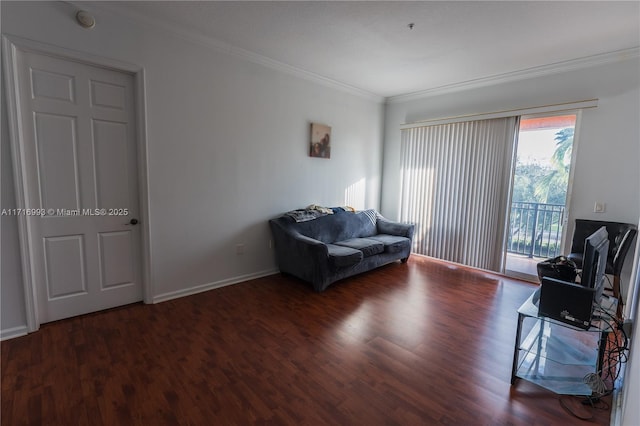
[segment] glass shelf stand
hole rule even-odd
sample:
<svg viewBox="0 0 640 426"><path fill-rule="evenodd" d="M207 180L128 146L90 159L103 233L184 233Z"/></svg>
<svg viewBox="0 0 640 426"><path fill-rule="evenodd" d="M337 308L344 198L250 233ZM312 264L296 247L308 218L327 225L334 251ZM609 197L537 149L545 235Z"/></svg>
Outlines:
<svg viewBox="0 0 640 426"><path fill-rule="evenodd" d="M602 362L608 334L611 331L609 321L597 320L592 321L592 325L587 331L547 317L538 316L537 300L538 296L537 290L522 305L518 310L518 321L511 380L512 385L519 378L532 382L558 394L577 395L591 395L592 390L583 380L587 374L599 372ZM595 318L610 315L615 315L617 304L616 299L603 296L601 302L602 308L593 313Z"/></svg>

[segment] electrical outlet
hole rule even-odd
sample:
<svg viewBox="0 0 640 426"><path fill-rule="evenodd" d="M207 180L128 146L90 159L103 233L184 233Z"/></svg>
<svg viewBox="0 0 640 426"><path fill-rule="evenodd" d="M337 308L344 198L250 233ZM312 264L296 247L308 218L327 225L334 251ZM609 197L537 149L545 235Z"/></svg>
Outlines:
<svg viewBox="0 0 640 426"><path fill-rule="evenodd" d="M625 320L622 326L623 330L626 335L627 336L631 336L633 325L633 321L629 319Z"/></svg>
<svg viewBox="0 0 640 426"><path fill-rule="evenodd" d="M239 255L244 254L245 246L244 244L237 244L236 247L236 254Z"/></svg>
<svg viewBox="0 0 640 426"><path fill-rule="evenodd" d="M604 213L606 210L606 204L601 202L596 202L594 206L594 213Z"/></svg>

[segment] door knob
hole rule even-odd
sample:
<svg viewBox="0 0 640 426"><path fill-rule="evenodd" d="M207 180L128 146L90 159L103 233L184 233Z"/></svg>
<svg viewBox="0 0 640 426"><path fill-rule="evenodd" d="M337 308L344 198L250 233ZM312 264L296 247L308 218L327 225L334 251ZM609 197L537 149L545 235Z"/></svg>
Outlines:
<svg viewBox="0 0 640 426"><path fill-rule="evenodd" d="M128 224L126 225L134 225L138 224L138 220L136 218L132 218Z"/></svg>

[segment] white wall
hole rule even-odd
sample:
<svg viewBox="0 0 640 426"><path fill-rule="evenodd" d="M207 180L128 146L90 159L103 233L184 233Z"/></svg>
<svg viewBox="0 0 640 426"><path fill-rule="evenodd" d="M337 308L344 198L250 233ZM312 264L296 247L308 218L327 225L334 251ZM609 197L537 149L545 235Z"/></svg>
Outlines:
<svg viewBox="0 0 640 426"><path fill-rule="evenodd" d="M141 66L146 72L146 95L152 283L155 301L189 293L195 287L232 282L277 271L273 256L269 247L270 233L267 220L285 211L315 203L323 205L342 205L349 201L359 208L379 208L384 105L378 100L281 72L149 26L137 25L118 15L86 5L96 15L97 25L93 30L84 30L74 22L74 8L64 3L14 3L2 1L2 32ZM2 329L25 325L23 292L17 255L17 241L15 220L2 220ZM309 124L312 120L333 126L331 160L308 157ZM15 204L10 167L8 135L2 122L2 206ZM345 200L345 191L359 182L362 190L356 201ZM245 254L236 255L235 244L245 244Z"/></svg>
<svg viewBox="0 0 640 426"><path fill-rule="evenodd" d="M18 246L18 238L17 217L4 215L0 217L0 284L0 323L1 327L0 338L9 337L26 333L26 329L24 293ZM2 185L1 198L1 209L11 209L16 207L14 190L12 185L13 181L13 170L9 145L4 142L8 140L8 127L6 109L3 102L2 107L0 127L2 143L0 145L0 181ZM3 81L2 86L2 92L5 93Z"/></svg>
<svg viewBox="0 0 640 426"><path fill-rule="evenodd" d="M622 409L619 417L615 418L612 424L626 426L640 425L640 410L638 407L638 401L640 401L640 333L638 323L640 319L640 256L636 256L633 275L635 284L635 293L630 295L629 302L625 310L626 317L634 320L631 336L629 358L626 370L623 387L621 394L621 405ZM636 252L640 251L640 241L636 247Z"/></svg>

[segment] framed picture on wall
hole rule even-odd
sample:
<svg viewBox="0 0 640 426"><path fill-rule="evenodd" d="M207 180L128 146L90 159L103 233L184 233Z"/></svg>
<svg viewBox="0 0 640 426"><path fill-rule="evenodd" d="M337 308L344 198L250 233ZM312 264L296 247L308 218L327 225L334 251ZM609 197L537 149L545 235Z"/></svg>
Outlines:
<svg viewBox="0 0 640 426"><path fill-rule="evenodd" d="M331 127L323 124L315 123L311 123L310 142L310 157L330 158L331 144Z"/></svg>

